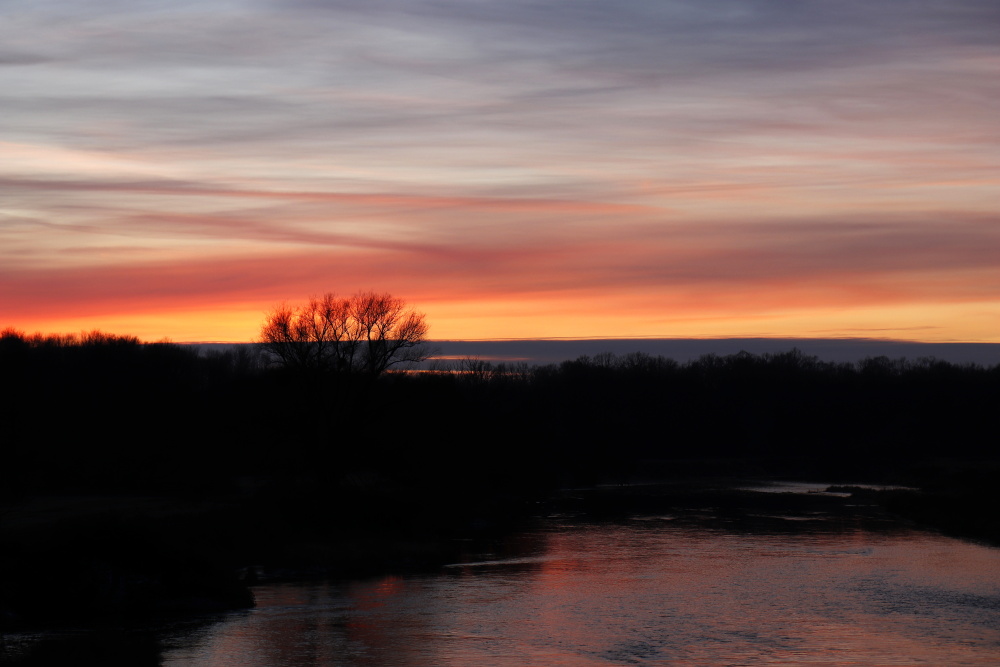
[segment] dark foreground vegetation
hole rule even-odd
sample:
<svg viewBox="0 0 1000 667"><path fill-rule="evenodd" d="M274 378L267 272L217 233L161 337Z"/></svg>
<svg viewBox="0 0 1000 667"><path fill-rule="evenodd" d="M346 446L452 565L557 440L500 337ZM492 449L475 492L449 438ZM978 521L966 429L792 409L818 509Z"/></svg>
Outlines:
<svg viewBox="0 0 1000 667"><path fill-rule="evenodd" d="M250 345L206 357L189 347L97 333L77 337L29 336L10 330L0 335L0 372L5 388L0 438L0 625L71 617L232 608L251 604L247 585L259 576L362 573L432 567L456 556L462 538L489 536L536 512L555 490L575 486L711 476L798 478L914 485L923 491L886 493L883 502L894 512L964 535L1000 541L996 418L1000 397L1000 367L959 366L929 359L911 361L871 358L854 365L826 363L801 354L708 356L686 364L641 354L596 356L544 367L497 365L475 360L430 372L370 374L281 367Z"/></svg>

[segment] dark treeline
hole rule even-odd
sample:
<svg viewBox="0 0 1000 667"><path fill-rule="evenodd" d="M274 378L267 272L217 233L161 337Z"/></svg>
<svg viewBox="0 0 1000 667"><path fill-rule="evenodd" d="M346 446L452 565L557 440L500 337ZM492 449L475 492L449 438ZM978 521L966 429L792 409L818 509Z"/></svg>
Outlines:
<svg viewBox="0 0 1000 667"><path fill-rule="evenodd" d="M498 364L472 359L420 373L392 373L377 377L289 371L273 363L252 344L201 357L194 348L94 332L77 337L29 336L10 330L0 336L0 368L5 382L3 490L8 496L27 491L215 491L251 478L310 477L325 478L429 475L444 483L494 481L519 487L583 482L631 473L651 461L732 460L758 466L764 473L882 476L943 458L987 459L997 454L992 436L1000 397L1000 366L957 365L931 359L868 358L856 364L823 362L794 350L783 354L708 356L684 364L640 353L596 355L547 366Z"/></svg>
<svg viewBox="0 0 1000 667"><path fill-rule="evenodd" d="M1000 368L878 357L855 364L827 363L794 350L783 354L707 356L685 364L644 354L598 355L546 366L495 364L474 359L429 371L380 375L323 373L284 369L251 344L203 357L193 348L95 332L75 337L26 335L9 330L0 334L0 372L4 382L2 500L8 514L34 496L153 496L203 503L194 518L138 522L106 515L71 537L77 547L89 540L98 563L112 562L124 543L145 545L134 558L163 557L163 543L181 536L195 546L179 560L215 554L213 563L230 562L380 568L415 565L442 557L432 537L487 531L533 511L549 492L562 486L684 475L806 476L830 480L947 483L991 489L996 468L995 423L1000 397ZM52 537L5 551L21 563L58 549L70 537ZM12 541L9 527L0 531L0 541Z"/></svg>
<svg viewBox="0 0 1000 667"><path fill-rule="evenodd" d="M794 350L782 354L707 356L684 364L640 353L583 357L556 365L497 364L471 359L430 371L369 376L284 370L251 344L203 357L193 348L95 332L77 337L27 336L8 330L0 339L0 368L5 382L3 490L8 495L29 491L215 491L251 478L314 477L323 479L427 475L447 484L495 482L522 488L591 481L636 473L651 461L739 460L766 473L882 477L944 458L988 459L994 456L995 407L1000 404L1000 366L957 365L931 359L868 358L856 364L824 362Z"/></svg>

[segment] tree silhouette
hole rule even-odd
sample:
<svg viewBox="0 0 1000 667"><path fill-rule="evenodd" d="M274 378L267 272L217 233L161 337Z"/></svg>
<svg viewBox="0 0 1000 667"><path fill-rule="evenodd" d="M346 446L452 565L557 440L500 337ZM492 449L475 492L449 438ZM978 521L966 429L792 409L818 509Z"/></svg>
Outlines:
<svg viewBox="0 0 1000 667"><path fill-rule="evenodd" d="M307 303L298 306L280 305L267 315L260 336L264 350L283 366L308 372L358 373L377 376L395 364L422 361L429 355L424 345L428 328L423 314L408 308L404 300L385 293L361 292L351 297L338 297L332 293L310 299Z"/></svg>

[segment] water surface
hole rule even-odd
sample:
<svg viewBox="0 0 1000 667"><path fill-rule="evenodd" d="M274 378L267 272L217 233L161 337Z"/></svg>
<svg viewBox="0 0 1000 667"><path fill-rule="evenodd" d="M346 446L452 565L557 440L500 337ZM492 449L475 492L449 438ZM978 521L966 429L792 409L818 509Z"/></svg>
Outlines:
<svg viewBox="0 0 1000 667"><path fill-rule="evenodd" d="M624 665L1000 665L1000 550L912 529L870 530L836 517L771 517L780 530L747 531L696 525L668 516L642 516L603 525L556 518L496 546L495 552L444 567L439 573L348 582L268 585L256 588L258 607L164 641L164 665L246 666L317 665L423 667L427 666Z"/></svg>

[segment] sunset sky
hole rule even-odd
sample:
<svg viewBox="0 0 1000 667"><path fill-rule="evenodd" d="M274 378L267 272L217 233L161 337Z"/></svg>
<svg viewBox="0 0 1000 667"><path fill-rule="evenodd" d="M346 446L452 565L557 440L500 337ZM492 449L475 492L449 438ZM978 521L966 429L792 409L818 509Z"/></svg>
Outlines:
<svg viewBox="0 0 1000 667"><path fill-rule="evenodd" d="M884 337L914 340L1000 342L1000 3L995 0L369 0L0 0L0 326L54 333L96 328L151 340L249 341L270 307L325 292L388 291L427 313L431 338L652 337Z"/></svg>

